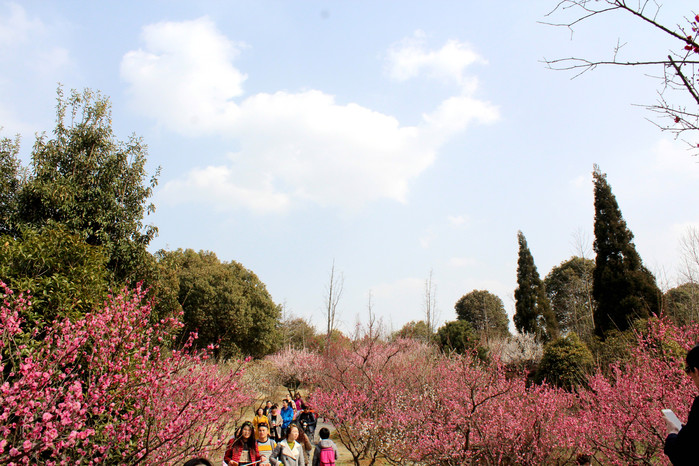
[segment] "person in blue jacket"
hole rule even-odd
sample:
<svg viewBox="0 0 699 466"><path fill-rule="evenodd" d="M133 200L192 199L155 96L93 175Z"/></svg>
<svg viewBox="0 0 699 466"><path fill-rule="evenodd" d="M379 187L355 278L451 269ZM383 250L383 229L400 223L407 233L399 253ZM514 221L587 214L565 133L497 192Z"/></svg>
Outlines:
<svg viewBox="0 0 699 466"><path fill-rule="evenodd" d="M294 418L294 410L290 405L288 400L284 399L282 402L281 416L283 421L282 426L282 437L286 439L286 434L289 426Z"/></svg>
<svg viewBox="0 0 699 466"><path fill-rule="evenodd" d="M687 423L683 425L679 431L668 422L668 435L665 441L664 451L674 466L695 465L699 464L699 450L696 445L699 445L699 396L694 398L688 418ZM699 345L696 345L687 353L685 370L695 385L699 390Z"/></svg>

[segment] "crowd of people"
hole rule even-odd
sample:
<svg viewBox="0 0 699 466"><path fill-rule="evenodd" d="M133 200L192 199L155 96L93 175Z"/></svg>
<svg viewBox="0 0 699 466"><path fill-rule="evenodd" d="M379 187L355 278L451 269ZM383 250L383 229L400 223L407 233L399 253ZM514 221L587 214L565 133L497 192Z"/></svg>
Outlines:
<svg viewBox="0 0 699 466"><path fill-rule="evenodd" d="M228 444L224 457L223 466L259 465L264 466L321 466L334 465L338 455L337 447L333 441L329 439L330 433L326 427L319 430L319 443L314 443L317 423L317 415L301 398L300 394L296 393L293 398L282 400L281 406L268 401L257 409L252 421L246 421L238 428ZM311 462L311 451L313 455Z"/></svg>

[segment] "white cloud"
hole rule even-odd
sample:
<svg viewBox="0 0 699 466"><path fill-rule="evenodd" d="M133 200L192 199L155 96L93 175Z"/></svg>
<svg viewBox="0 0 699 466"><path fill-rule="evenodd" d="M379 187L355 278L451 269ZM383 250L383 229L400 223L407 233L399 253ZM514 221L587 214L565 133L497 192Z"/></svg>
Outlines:
<svg viewBox="0 0 699 466"><path fill-rule="evenodd" d="M457 268L470 267L478 264L478 261L476 259L468 257L453 257L449 259L449 265Z"/></svg>
<svg viewBox="0 0 699 466"><path fill-rule="evenodd" d="M448 216L448 220L450 224L457 226L461 226L465 225L469 222L470 218L466 215L451 215L453 216Z"/></svg>
<svg viewBox="0 0 699 466"><path fill-rule="evenodd" d="M7 3L7 13L0 12L0 56L7 60L13 60L21 58L23 66L29 66L38 72L47 73L64 67L72 63L67 49L55 45L56 39L53 29L38 18L30 18L23 7L15 3Z"/></svg>
<svg viewBox="0 0 699 466"><path fill-rule="evenodd" d="M242 94L242 84L247 77L230 64L239 54L243 45L234 43L218 32L212 21L205 17L196 20L179 23L163 22L144 27L142 37L145 48L125 53L121 65L121 75L130 85L128 91L133 106L142 113L157 120L167 127L186 134L195 135L223 132L235 124L239 116L239 108L230 100Z"/></svg>
<svg viewBox="0 0 699 466"><path fill-rule="evenodd" d="M353 103L338 104L334 96L318 91L261 93L245 97L243 87L246 76L232 65L242 47L219 32L211 20L202 18L197 20L177 23L165 22L146 26L143 31L143 48L123 55L120 74L127 83L132 107L173 131L192 136L215 134L238 142L241 149L230 157L230 163L224 167L197 168L184 178L166 184L161 195L173 202L205 198L221 207L243 207L255 210L274 211L285 210L299 201L355 209L375 199L385 198L406 202L410 182L432 164L441 145L452 135L462 131L474 123L491 123L499 117L497 108L463 93L445 100L433 112L424 114L418 126L403 126L396 118Z"/></svg>
<svg viewBox="0 0 699 466"><path fill-rule="evenodd" d="M403 39L389 48L387 59L387 72L390 77L398 81L404 81L424 74L430 77L455 82L460 85L467 87L472 91L476 85L475 79L465 76L465 69L469 66L476 63L485 63L485 60L472 50L471 45L454 40L449 40L438 50L427 50L426 37L422 31L416 31L412 37Z"/></svg>
<svg viewBox="0 0 699 466"><path fill-rule="evenodd" d="M35 18L29 18L23 8L15 3L8 3L7 7L9 11L5 14L0 15L0 50L7 49L26 42L38 33L44 33L44 26L42 22Z"/></svg>
<svg viewBox="0 0 699 466"><path fill-rule="evenodd" d="M163 200L165 204L175 204L192 201L206 203L213 199L217 199L221 201L213 205L219 209L227 208L226 201L230 206L245 205L256 212L271 212L284 210L289 204L288 196L274 191L268 182L257 186L251 187L236 185L231 182L232 178L231 171L227 166L210 166L203 169L192 169L184 179L175 180L167 184L158 194L158 200Z"/></svg>

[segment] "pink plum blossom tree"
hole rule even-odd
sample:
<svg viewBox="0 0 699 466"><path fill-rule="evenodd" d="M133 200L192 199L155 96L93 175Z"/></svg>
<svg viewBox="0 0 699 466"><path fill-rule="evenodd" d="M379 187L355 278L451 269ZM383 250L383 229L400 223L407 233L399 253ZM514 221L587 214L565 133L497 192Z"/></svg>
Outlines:
<svg viewBox="0 0 699 466"><path fill-rule="evenodd" d="M124 290L108 299L104 306L75 321L56 321L42 340L31 348L21 344L24 328L19 312L32 304L24 295L16 296L0 281L0 367L2 374L0 389L0 462L6 464L163 464L219 448L225 440L224 430L235 417L236 409L251 402L247 392L239 383L244 363L239 363L236 369L223 371L208 362L209 351L193 352L189 350L197 335L192 335L184 349L169 350L165 344L172 330L180 325L175 319L164 319L154 325L149 323L151 304L144 302L145 292L138 286L132 291Z"/></svg>

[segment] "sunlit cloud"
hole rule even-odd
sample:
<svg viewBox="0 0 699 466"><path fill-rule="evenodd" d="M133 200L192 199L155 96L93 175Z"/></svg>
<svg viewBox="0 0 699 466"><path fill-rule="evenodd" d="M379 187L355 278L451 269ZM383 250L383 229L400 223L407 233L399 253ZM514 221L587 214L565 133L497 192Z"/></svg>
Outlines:
<svg viewBox="0 0 699 466"><path fill-rule="evenodd" d="M314 89L297 92L280 91L246 96L244 89L246 75L235 66L235 60L247 46L234 42L221 33L209 18L201 18L193 21L156 23L145 27L142 34L142 48L126 53L121 62L121 76L126 82L132 108L172 131L194 137L215 135L235 142L239 150L231 154L225 166L195 168L182 178L168 182L160 194L165 202L199 202L204 198L222 208L245 208L257 211L284 211L302 202L355 210L372 201L384 198L406 203L411 182L434 162L440 148L449 138L476 123L491 123L499 118L497 107L462 92L444 100L431 112L425 112L417 126L402 125L396 117L351 102L339 103L333 95ZM461 49L452 43L439 57L444 53L455 54Z"/></svg>
<svg viewBox="0 0 699 466"><path fill-rule="evenodd" d="M386 71L391 78L399 81L403 81L423 75L429 77L454 82L462 86L467 86L472 92L477 84L474 78L467 75L465 70L470 66L477 63L483 64L487 62L475 52L469 44L450 39L438 50L429 49L427 45L427 38L424 32L418 30L410 37L397 42L389 48L387 56Z"/></svg>

